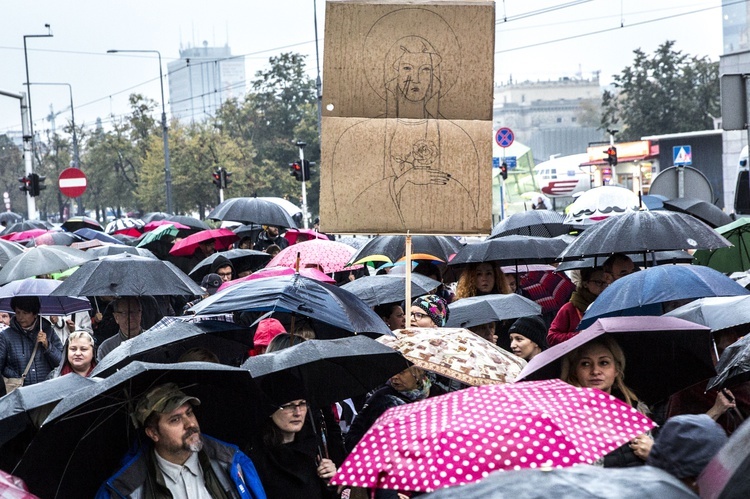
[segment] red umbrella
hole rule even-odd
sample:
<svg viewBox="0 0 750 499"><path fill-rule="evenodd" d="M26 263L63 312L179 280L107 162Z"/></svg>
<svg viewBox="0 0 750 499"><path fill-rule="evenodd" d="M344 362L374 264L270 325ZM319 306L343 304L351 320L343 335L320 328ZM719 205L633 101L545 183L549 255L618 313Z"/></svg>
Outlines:
<svg viewBox="0 0 750 499"><path fill-rule="evenodd" d="M326 235L311 229L289 229L285 232L284 236L292 245L299 242L303 242L316 239L329 240Z"/></svg>
<svg viewBox="0 0 750 499"><path fill-rule="evenodd" d="M543 467L563 468L582 463L591 463L655 426L651 420L620 400L597 389L577 388L558 380L478 386L413 403L398 406L385 412L367 432L341 466L330 484L427 492L446 487L475 482L496 471Z"/></svg>
<svg viewBox="0 0 750 499"><path fill-rule="evenodd" d="M13 233L2 236L3 239L10 241L20 242L29 240L47 233L48 231L45 229L32 229L30 230Z"/></svg>
<svg viewBox="0 0 750 499"><path fill-rule="evenodd" d="M162 219L163 220L155 220L148 223L143 227L143 232L150 232L163 225L171 225L180 230L189 230L192 228L188 226L175 221L166 220Z"/></svg>
<svg viewBox="0 0 750 499"><path fill-rule="evenodd" d="M256 272L248 276L223 283L217 290L221 290L239 283L256 279L294 274L295 270L290 267L280 267L267 267ZM334 279L315 268L300 268L299 275L322 282L332 284L336 284Z"/></svg>
<svg viewBox="0 0 750 499"><path fill-rule="evenodd" d="M217 251L228 249L230 245L240 238L235 233L229 229L223 228L218 229L210 229L197 232L188 236L174 244L169 252L172 256L191 256L201 243L212 240L215 240L215 246Z"/></svg>
<svg viewBox="0 0 750 499"><path fill-rule="evenodd" d="M316 239L289 246L280 252L269 262L268 267L278 266L295 267L298 253L300 257L300 268L305 267L316 266L325 273L330 273L345 270L353 270L361 268L361 265L346 266L357 250L345 244L333 241Z"/></svg>

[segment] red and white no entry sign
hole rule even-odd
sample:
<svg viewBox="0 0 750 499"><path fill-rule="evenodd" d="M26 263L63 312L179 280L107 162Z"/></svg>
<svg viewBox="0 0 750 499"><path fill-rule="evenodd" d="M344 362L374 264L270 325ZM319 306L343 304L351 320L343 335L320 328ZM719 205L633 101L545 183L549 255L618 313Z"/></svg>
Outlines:
<svg viewBox="0 0 750 499"><path fill-rule="evenodd" d="M61 192L65 197L75 198L79 197L86 191L87 185L87 179L83 171L77 168L70 167L62 171L58 179L58 185Z"/></svg>

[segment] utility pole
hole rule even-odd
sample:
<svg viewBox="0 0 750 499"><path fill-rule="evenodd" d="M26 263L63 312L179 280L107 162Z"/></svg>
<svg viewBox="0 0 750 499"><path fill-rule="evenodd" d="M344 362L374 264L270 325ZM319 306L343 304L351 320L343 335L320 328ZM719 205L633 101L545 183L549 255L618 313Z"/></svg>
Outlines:
<svg viewBox="0 0 750 499"><path fill-rule="evenodd" d="M0 96L4 96L14 98L20 100L22 126L23 146L23 150L25 169L25 176L28 177L32 172L32 160L31 137L29 130L29 119L27 96L25 93L17 94L0 90ZM33 220L37 218L35 202L35 198L26 193L27 209L27 216L29 220Z"/></svg>
<svg viewBox="0 0 750 499"><path fill-rule="evenodd" d="M309 228L308 225L308 209L307 205L306 184L305 172L304 163L305 162L304 155L304 149L307 144L301 141L297 141L296 144L299 149L300 159L300 163L302 166L302 201L303 221L303 225L305 229Z"/></svg>
<svg viewBox="0 0 750 499"><path fill-rule="evenodd" d="M27 50L27 38L32 38L53 37L51 30L50 24L43 25L48 29L48 33L40 35L23 35L24 48L25 68L26 76L27 98L26 100L29 125L29 133L31 137L31 152L33 157L34 149L34 138L33 123L31 99L31 93L29 75L29 70Z"/></svg>

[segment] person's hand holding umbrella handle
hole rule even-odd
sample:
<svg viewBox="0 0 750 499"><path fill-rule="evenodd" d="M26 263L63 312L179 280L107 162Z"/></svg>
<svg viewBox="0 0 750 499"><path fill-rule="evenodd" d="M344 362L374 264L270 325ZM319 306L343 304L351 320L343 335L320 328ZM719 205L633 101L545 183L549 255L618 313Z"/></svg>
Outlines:
<svg viewBox="0 0 750 499"><path fill-rule="evenodd" d="M336 467L332 460L326 458L322 458L318 457L318 465L316 470L319 477L325 481L326 483L333 477L336 472Z"/></svg>
<svg viewBox="0 0 750 499"><path fill-rule="evenodd" d="M37 336L37 342L41 344L44 349L48 349L48 342L46 333L40 330Z"/></svg>

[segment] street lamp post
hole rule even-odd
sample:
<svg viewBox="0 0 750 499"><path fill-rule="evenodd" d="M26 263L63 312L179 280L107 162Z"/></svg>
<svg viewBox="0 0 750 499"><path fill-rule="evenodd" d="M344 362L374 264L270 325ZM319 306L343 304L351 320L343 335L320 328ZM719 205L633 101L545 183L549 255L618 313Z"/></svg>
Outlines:
<svg viewBox="0 0 750 499"><path fill-rule="evenodd" d="M79 150L76 127L75 123L74 106L72 89L72 85L68 83L31 82L29 85L67 86L69 91L71 115L73 150L73 157L72 166L76 168L80 168L80 161ZM78 197L77 200L78 208L77 215L82 216L85 214L82 198Z"/></svg>
<svg viewBox="0 0 750 499"><path fill-rule="evenodd" d="M161 55L158 50L127 50L111 49L106 52L109 53L155 53L158 55L159 63L160 81L161 95L162 113L161 117L163 140L165 170L166 198L166 212L172 215L172 203L171 186L172 182L170 166L170 162L168 138L168 131L165 107L164 90L162 64Z"/></svg>
<svg viewBox="0 0 750 499"><path fill-rule="evenodd" d="M49 23L44 25L48 30L48 34L34 35L23 35L24 48L25 68L26 75L27 97L26 101L27 101L29 121L29 129L31 137L31 152L33 157L34 151L34 142L33 119L32 115L31 92L29 86L29 70L27 50L27 38L34 38L53 37Z"/></svg>

